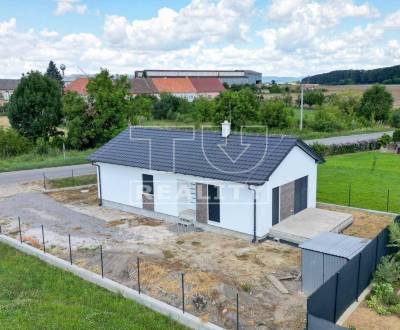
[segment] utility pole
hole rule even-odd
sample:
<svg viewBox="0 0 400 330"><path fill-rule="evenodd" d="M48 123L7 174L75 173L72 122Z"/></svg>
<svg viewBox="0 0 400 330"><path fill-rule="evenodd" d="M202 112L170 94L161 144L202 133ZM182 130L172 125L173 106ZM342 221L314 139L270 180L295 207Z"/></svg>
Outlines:
<svg viewBox="0 0 400 330"><path fill-rule="evenodd" d="M300 130L304 129L303 128L303 115L304 105L303 101L304 93L304 87L302 83L301 84L301 96L300 113Z"/></svg>

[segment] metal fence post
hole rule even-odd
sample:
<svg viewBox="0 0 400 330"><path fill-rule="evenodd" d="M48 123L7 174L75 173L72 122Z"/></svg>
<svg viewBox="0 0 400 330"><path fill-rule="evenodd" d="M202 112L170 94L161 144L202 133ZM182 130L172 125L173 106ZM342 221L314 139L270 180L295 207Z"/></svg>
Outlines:
<svg viewBox="0 0 400 330"><path fill-rule="evenodd" d="M239 320L239 295L237 292L236 299L236 329L239 330L239 325L240 327Z"/></svg>
<svg viewBox="0 0 400 330"><path fill-rule="evenodd" d="M182 299L182 312L185 313L185 300L184 283L184 273L181 273L181 283Z"/></svg>
<svg viewBox="0 0 400 330"><path fill-rule="evenodd" d="M389 211L389 203L390 191L388 188L387 193L387 208L386 209L388 213Z"/></svg>
<svg viewBox="0 0 400 330"><path fill-rule="evenodd" d="M46 253L45 243L44 232L44 226L42 225L41 224L42 238L43 252Z"/></svg>
<svg viewBox="0 0 400 330"><path fill-rule="evenodd" d="M335 295L334 312L333 319L333 323L336 323L337 319L337 315L336 317L337 311L337 300L338 292L339 280L340 272L336 273L336 280Z"/></svg>
<svg viewBox="0 0 400 330"><path fill-rule="evenodd" d="M72 168L71 172L72 170L72 178L73 186L75 186L75 180L74 175L74 171Z"/></svg>
<svg viewBox="0 0 400 330"><path fill-rule="evenodd" d="M22 245L22 239L21 224L20 218L18 215L18 220L19 230L20 242Z"/></svg>
<svg viewBox="0 0 400 330"><path fill-rule="evenodd" d="M47 190L46 183L46 179L45 172L43 172L43 184L44 190Z"/></svg>
<svg viewBox="0 0 400 330"><path fill-rule="evenodd" d="M68 234L69 242L69 246L70 262L71 266L73 262L72 259L72 253L71 242L71 238L70 234Z"/></svg>
<svg viewBox="0 0 400 330"><path fill-rule="evenodd" d="M357 295L356 300L359 301L360 291L359 285L360 281L360 277L361 263L362 253L359 253L358 271L357 282L357 288L356 293Z"/></svg>
<svg viewBox="0 0 400 330"><path fill-rule="evenodd" d="M102 278L104 278L104 274L103 259L103 252L102 245L100 245L101 262L101 272Z"/></svg>
<svg viewBox="0 0 400 330"><path fill-rule="evenodd" d="M351 204L351 190L352 186L350 182L349 186L348 197L348 205L350 208Z"/></svg>
<svg viewBox="0 0 400 330"><path fill-rule="evenodd" d="M140 261L138 256L137 259L137 277L138 287L138 291L139 295L141 293L140 280Z"/></svg>

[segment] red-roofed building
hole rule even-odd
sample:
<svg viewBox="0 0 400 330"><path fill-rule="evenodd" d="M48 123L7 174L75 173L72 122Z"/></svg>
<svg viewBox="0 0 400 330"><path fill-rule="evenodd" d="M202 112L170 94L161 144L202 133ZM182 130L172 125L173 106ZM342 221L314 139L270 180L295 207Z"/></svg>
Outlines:
<svg viewBox="0 0 400 330"><path fill-rule="evenodd" d="M185 77L165 77L161 78L152 78L153 83L157 89L158 93L170 93L178 97L182 97L187 99L187 100L191 101L195 98L197 93L194 87L189 78Z"/></svg>
<svg viewBox="0 0 400 330"><path fill-rule="evenodd" d="M86 87L89 81L89 79L87 78L78 78L67 85L64 89L65 92L70 91L72 91L77 93L82 96L87 96L87 94Z"/></svg>
<svg viewBox="0 0 400 330"><path fill-rule="evenodd" d="M215 77L191 77L189 78L196 91L198 95L206 97L210 99L215 97L219 95L219 93L225 90L224 86L223 85L219 79Z"/></svg>

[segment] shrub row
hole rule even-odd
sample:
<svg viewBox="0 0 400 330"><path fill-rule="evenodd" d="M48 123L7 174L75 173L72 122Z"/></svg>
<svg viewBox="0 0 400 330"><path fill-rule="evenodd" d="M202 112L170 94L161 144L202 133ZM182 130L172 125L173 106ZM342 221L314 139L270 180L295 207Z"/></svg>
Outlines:
<svg viewBox="0 0 400 330"><path fill-rule="evenodd" d="M369 140L367 141L359 141L355 143L336 144L330 145L324 145L317 142L311 145L311 146L315 152L322 156L336 155L350 153L354 153L359 152L376 150L380 149L381 145L378 140Z"/></svg>

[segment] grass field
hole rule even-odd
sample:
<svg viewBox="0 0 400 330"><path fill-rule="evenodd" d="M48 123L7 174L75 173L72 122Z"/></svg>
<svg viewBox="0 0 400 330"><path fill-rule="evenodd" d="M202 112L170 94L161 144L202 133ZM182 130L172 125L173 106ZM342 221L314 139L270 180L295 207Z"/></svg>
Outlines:
<svg viewBox="0 0 400 330"><path fill-rule="evenodd" d="M75 165L79 164L88 163L87 156L91 154L94 150L88 150L84 151L67 151L64 160L64 156L61 152L53 155L40 155L32 153L22 155L8 158L0 159L0 172L23 170L38 168L51 167L71 165Z"/></svg>
<svg viewBox="0 0 400 330"><path fill-rule="evenodd" d="M0 325L1 329L95 329L187 329L166 317L165 317L120 296L109 292L92 284L88 283L73 275L50 266L34 258L23 254L3 244L0 244Z"/></svg>
<svg viewBox="0 0 400 330"><path fill-rule="evenodd" d="M350 192L350 206L386 211L387 209L388 189L389 191L389 211L400 213L400 155L375 152L363 152L359 153L326 157L327 162L319 166L318 173L318 201L344 205L349 205L349 190Z"/></svg>
<svg viewBox="0 0 400 330"><path fill-rule="evenodd" d="M66 178L52 179L48 181L48 187L51 188L62 188L75 186L79 186L98 183L97 182L97 176L95 175L82 175L84 176L68 177Z"/></svg>

